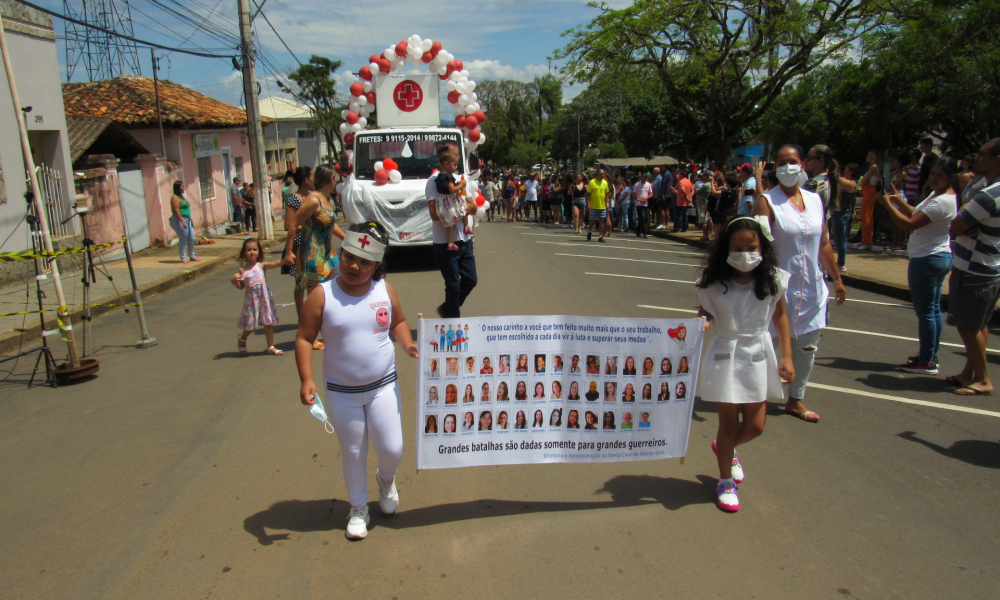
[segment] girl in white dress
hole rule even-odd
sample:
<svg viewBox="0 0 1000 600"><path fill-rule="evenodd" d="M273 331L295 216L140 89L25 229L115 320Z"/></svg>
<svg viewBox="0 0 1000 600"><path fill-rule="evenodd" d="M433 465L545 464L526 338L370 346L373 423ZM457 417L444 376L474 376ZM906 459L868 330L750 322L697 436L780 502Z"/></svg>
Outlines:
<svg viewBox="0 0 1000 600"><path fill-rule="evenodd" d="M784 398L782 383L788 384L794 377L794 365L790 355L791 344L784 295L790 274L778 268L768 220L764 217L740 217L731 221L721 233L708 258L704 272L698 281L700 309L697 316L706 318L705 329L714 322L715 335L707 345L701 369L698 392L702 399L717 403L719 422L717 437L711 444L718 458L720 477L717 487L717 506L724 511L736 512L739 508L736 484L743 482L744 474L735 452L736 446L747 443L763 432L766 416L766 401L768 397ZM773 321L782 350L782 360L777 361L768 326Z"/></svg>

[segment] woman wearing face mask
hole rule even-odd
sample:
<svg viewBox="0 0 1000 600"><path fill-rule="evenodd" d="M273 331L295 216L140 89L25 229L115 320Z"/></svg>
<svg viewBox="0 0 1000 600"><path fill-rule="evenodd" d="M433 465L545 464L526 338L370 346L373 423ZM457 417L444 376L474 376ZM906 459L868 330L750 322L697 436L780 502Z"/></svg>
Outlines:
<svg viewBox="0 0 1000 600"><path fill-rule="evenodd" d="M823 205L819 196L799 187L803 153L798 146L786 145L779 149L776 168L779 185L757 199L754 208L754 214L769 217L779 268L791 273L786 298L788 318L790 327L795 378L789 386L785 412L809 422L818 422L819 415L806 409L802 402L815 357L822 328L826 326L827 301L829 292L823 277L823 269L833 280L837 305L841 305L846 298L846 292L826 230Z"/></svg>
<svg viewBox="0 0 1000 600"><path fill-rule="evenodd" d="M909 257L908 278L913 304L918 320L919 353L897 368L907 373L938 375L937 353L944 323L940 303L944 279L951 270L952 260L951 246L948 229L951 222L957 215L955 188L958 163L952 157L942 157L934 163L927 182L932 191L927 198L914 207L903 201L894 185L892 195L881 195L879 201L888 211L895 225L905 232L911 232L907 248Z"/></svg>

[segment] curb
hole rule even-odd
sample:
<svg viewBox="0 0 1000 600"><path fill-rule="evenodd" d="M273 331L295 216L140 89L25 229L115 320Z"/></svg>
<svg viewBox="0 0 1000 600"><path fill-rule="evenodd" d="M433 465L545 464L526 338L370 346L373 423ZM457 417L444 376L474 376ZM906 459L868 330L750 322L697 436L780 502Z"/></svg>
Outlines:
<svg viewBox="0 0 1000 600"><path fill-rule="evenodd" d="M139 288L145 302L152 298L200 278L222 268L227 264L226 257L220 255L209 262L203 258L203 263L191 271L179 272L148 284L144 285ZM0 335L0 357L11 353L41 339L41 325L36 323L21 331L14 331ZM91 319L124 308L120 306L97 306L118 302L117 296L110 296L99 299L94 299L91 314ZM79 327L81 332L84 312L82 308L69 313L75 328ZM134 303L134 292L129 289L120 294L126 303ZM266 249L285 243L283 239L276 239L265 244ZM54 318L47 317L46 321L47 325L55 326Z"/></svg>

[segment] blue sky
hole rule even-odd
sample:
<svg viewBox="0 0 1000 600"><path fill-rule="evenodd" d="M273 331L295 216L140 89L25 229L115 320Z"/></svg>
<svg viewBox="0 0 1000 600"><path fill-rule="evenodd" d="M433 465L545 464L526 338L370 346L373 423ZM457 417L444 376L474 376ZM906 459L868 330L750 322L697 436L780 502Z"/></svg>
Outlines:
<svg viewBox="0 0 1000 600"><path fill-rule="evenodd" d="M366 58L414 34L441 42L445 48L463 62L474 80L515 78L524 82L549 71L548 56L567 41L559 33L590 21L598 12L581 0L438 0L430 3L389 0L266 0L262 10L300 61L305 62L312 53L345 61L338 90L346 91L349 74L368 62ZM173 46L202 47L223 55L237 52L233 47L171 14L164 7L191 11L195 23L206 21L238 37L235 0L131 0L134 37ZM193 57L164 51L156 51L161 60L160 76L236 106L242 103L241 75L233 70L230 60ZM258 63L258 77L262 85L262 97L280 94L274 79L285 80L284 74L298 64L260 16L254 23L266 60ZM149 49L138 49L143 76L152 76ZM35 0L38 4L62 12L62 0ZM65 40L59 39L59 56L65 82ZM584 88L578 84L563 90L567 101ZM72 80L86 81L86 73L81 63ZM56 35L63 37L63 21L56 19ZM82 0L70 0L79 12ZM559 65L554 60L551 67L555 73Z"/></svg>

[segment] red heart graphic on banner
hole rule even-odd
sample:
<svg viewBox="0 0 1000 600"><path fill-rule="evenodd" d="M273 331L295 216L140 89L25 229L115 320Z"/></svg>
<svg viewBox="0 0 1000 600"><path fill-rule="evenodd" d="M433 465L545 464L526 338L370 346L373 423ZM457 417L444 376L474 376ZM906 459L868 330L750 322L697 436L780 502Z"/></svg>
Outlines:
<svg viewBox="0 0 1000 600"><path fill-rule="evenodd" d="M680 330L680 328L675 328L673 329L668 329L668 334L671 339L676 339Z"/></svg>

